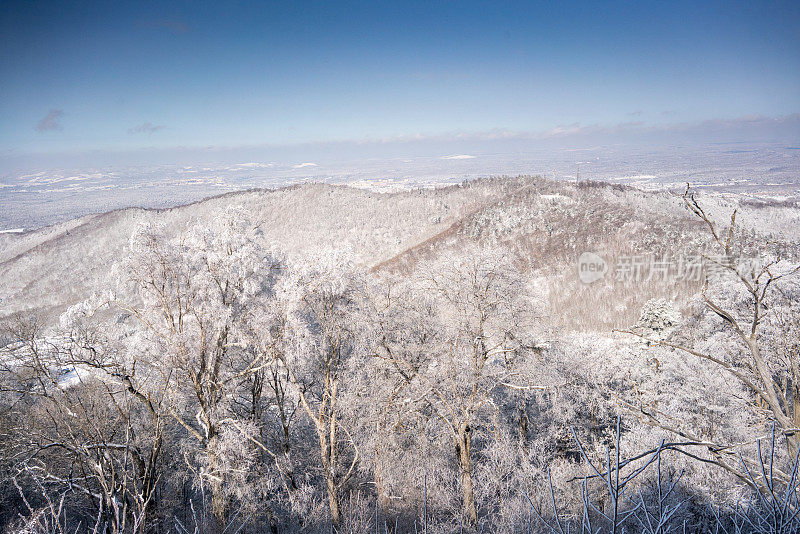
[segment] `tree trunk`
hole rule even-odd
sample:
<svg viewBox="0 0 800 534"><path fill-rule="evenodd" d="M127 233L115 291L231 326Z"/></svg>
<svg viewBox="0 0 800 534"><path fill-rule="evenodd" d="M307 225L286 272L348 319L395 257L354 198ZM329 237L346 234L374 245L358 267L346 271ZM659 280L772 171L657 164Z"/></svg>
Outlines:
<svg viewBox="0 0 800 534"><path fill-rule="evenodd" d="M223 480L219 473L219 460L216 454L213 450L215 438L209 441L207 452L209 474L209 486L211 493L212 514L214 517L216 525L220 528L224 528L226 522L227 506L226 499L224 495L224 485Z"/></svg>
<svg viewBox="0 0 800 534"><path fill-rule="evenodd" d="M374 474L373 478L376 485L376 491L378 502L382 510L388 510L391 504L390 500L383 482L382 468L376 466L374 470Z"/></svg>
<svg viewBox="0 0 800 534"><path fill-rule="evenodd" d="M339 525L341 521L341 516L338 499L338 492L335 481L332 476L326 476L326 481L331 517L331 519L334 525Z"/></svg>
<svg viewBox="0 0 800 534"><path fill-rule="evenodd" d="M379 442L376 447L373 471L373 479L376 486L376 493L379 506L384 510L388 510L391 503L384 482L384 471L383 462L385 461L383 444L381 440L382 434L384 430L383 426L380 422L376 430Z"/></svg>
<svg viewBox="0 0 800 534"><path fill-rule="evenodd" d="M219 528L224 528L226 521L226 500L223 493L224 492L222 480L214 478L211 482L210 487L212 495L212 513Z"/></svg>
<svg viewBox="0 0 800 534"><path fill-rule="evenodd" d="M468 425L462 424L459 430L458 441L456 449L458 457L461 474L463 508L469 522L473 525L477 523L477 513L474 495L473 482L471 471L471 430Z"/></svg>
<svg viewBox="0 0 800 534"><path fill-rule="evenodd" d="M521 400L518 407L519 413L519 435L520 443L524 450L527 450L528 440L529 420L525 406L524 400Z"/></svg>
<svg viewBox="0 0 800 534"><path fill-rule="evenodd" d="M323 471L324 473L332 523L337 526L340 524L341 516L338 499L338 489L336 483L333 463L332 460L332 451L329 447L327 438L323 428L319 430L320 451L322 458Z"/></svg>

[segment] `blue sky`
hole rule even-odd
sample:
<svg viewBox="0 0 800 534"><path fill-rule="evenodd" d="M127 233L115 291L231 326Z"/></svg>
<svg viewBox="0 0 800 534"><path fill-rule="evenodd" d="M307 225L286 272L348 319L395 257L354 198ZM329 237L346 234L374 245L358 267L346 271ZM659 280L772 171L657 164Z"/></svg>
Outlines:
<svg viewBox="0 0 800 534"><path fill-rule="evenodd" d="M781 121L800 112L800 2L393 2L151 2L12 2L5 2L0 17L0 154L23 162L28 155L189 147L274 145L437 138L570 135L587 129L668 128L753 117Z"/></svg>

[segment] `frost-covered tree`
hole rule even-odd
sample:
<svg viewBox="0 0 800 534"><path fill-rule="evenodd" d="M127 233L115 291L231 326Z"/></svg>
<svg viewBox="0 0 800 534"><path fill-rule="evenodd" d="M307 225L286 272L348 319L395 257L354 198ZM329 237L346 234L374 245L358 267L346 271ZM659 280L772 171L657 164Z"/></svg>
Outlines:
<svg viewBox="0 0 800 534"><path fill-rule="evenodd" d="M362 338L359 333L363 280L349 265L335 255L309 264L297 265L281 283L278 296L280 309L278 319L272 327L273 333L280 341L275 355L281 362L305 415L315 430L318 443L318 457L323 476L332 523L337 525L342 521L340 492L353 474L359 458L359 450L349 428L350 424L342 418L342 398L346 393L355 360L363 354Z"/></svg>
<svg viewBox="0 0 800 534"><path fill-rule="evenodd" d="M264 246L257 227L239 210L231 210L215 228L196 226L172 239L153 228L141 228L131 239L130 256L120 275L134 295L132 302L119 301L118 305L132 314L139 323L136 352L142 364L156 370L170 396L166 409L196 443L200 457L198 480L211 490L213 516L223 525L227 514L226 477L220 439L225 426L234 425L230 404L241 381L267 366L269 356L250 344L243 321L253 313L271 309L265 302L272 298L280 261Z"/></svg>
<svg viewBox="0 0 800 534"><path fill-rule="evenodd" d="M800 372L794 340L797 336L796 323L786 319L796 312L798 289L796 276L800 269L795 258L781 258L766 238L753 245L736 227L737 210L733 211L727 229L715 222L698 201L694 192L688 186L683 197L686 208L701 221L710 235L710 246L704 256L714 273L707 273L700 297L708 317L716 319L720 327L712 344L687 332L664 339L650 330L638 328L629 331L655 345L688 354L733 378L746 394L751 413L766 413L789 439L789 457L794 457L800 443ZM639 412L647 422L679 435L694 445L704 448L713 462L748 483L753 483L743 469L735 448L707 439L691 426L669 418L654 405L641 406ZM776 470L777 476L786 482L790 475ZM753 459L744 459L747 468L757 467ZM722 341L723 351L719 350L717 341Z"/></svg>
<svg viewBox="0 0 800 534"><path fill-rule="evenodd" d="M536 387L532 365L536 348L532 335L532 302L522 281L503 252L475 249L459 258L449 257L426 266L417 282L405 296L420 324L410 335L387 332L380 341L379 355L393 365L398 375L414 386L403 393L405 399L426 410L443 426L457 466L463 512L470 523L476 524L478 517L474 487L475 436L490 427L498 408L495 400L502 390L524 392Z"/></svg>

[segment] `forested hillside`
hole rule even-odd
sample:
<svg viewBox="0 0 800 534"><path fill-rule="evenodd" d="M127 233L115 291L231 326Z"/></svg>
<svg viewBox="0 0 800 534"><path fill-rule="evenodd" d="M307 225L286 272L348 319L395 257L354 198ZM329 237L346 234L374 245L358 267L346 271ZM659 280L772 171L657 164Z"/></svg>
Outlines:
<svg viewBox="0 0 800 534"><path fill-rule="evenodd" d="M0 234L0 527L12 532L478 532L567 532L582 532L797 531L797 430L800 426L800 210L796 205L685 190L653 192L597 182L557 182L535 177L480 179L455 186L390 193L319 184L233 193L169 210L125 209L19 234Z"/></svg>

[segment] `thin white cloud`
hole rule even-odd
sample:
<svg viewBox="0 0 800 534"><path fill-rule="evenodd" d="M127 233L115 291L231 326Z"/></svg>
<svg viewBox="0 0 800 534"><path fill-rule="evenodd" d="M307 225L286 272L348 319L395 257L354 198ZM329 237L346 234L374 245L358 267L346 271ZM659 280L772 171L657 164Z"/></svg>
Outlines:
<svg viewBox="0 0 800 534"><path fill-rule="evenodd" d="M315 163L311 162L307 162L299 164L293 166L293 168L297 169L307 167L314 167L319 166Z"/></svg>
<svg viewBox="0 0 800 534"><path fill-rule="evenodd" d="M377 138L365 138L348 141L358 144L375 144L373 143L388 144L423 141L441 141L464 140L488 140L486 141L518 138L526 133L502 128L496 128L485 131L457 131L445 132L437 134L428 134L418 133Z"/></svg>
<svg viewBox="0 0 800 534"><path fill-rule="evenodd" d="M567 125L560 125L536 136L541 138L558 137L582 134L589 132L595 131L599 128L596 126L584 126L579 123L574 123Z"/></svg>
<svg viewBox="0 0 800 534"><path fill-rule="evenodd" d="M456 155L452 155L444 156L440 159L449 160L457 160L474 159L477 157L473 155L463 154L458 154Z"/></svg>
<svg viewBox="0 0 800 534"><path fill-rule="evenodd" d="M162 130L166 127L162 125L155 125L149 122L144 123L139 125L128 130L128 134L145 134L149 136L156 132Z"/></svg>

